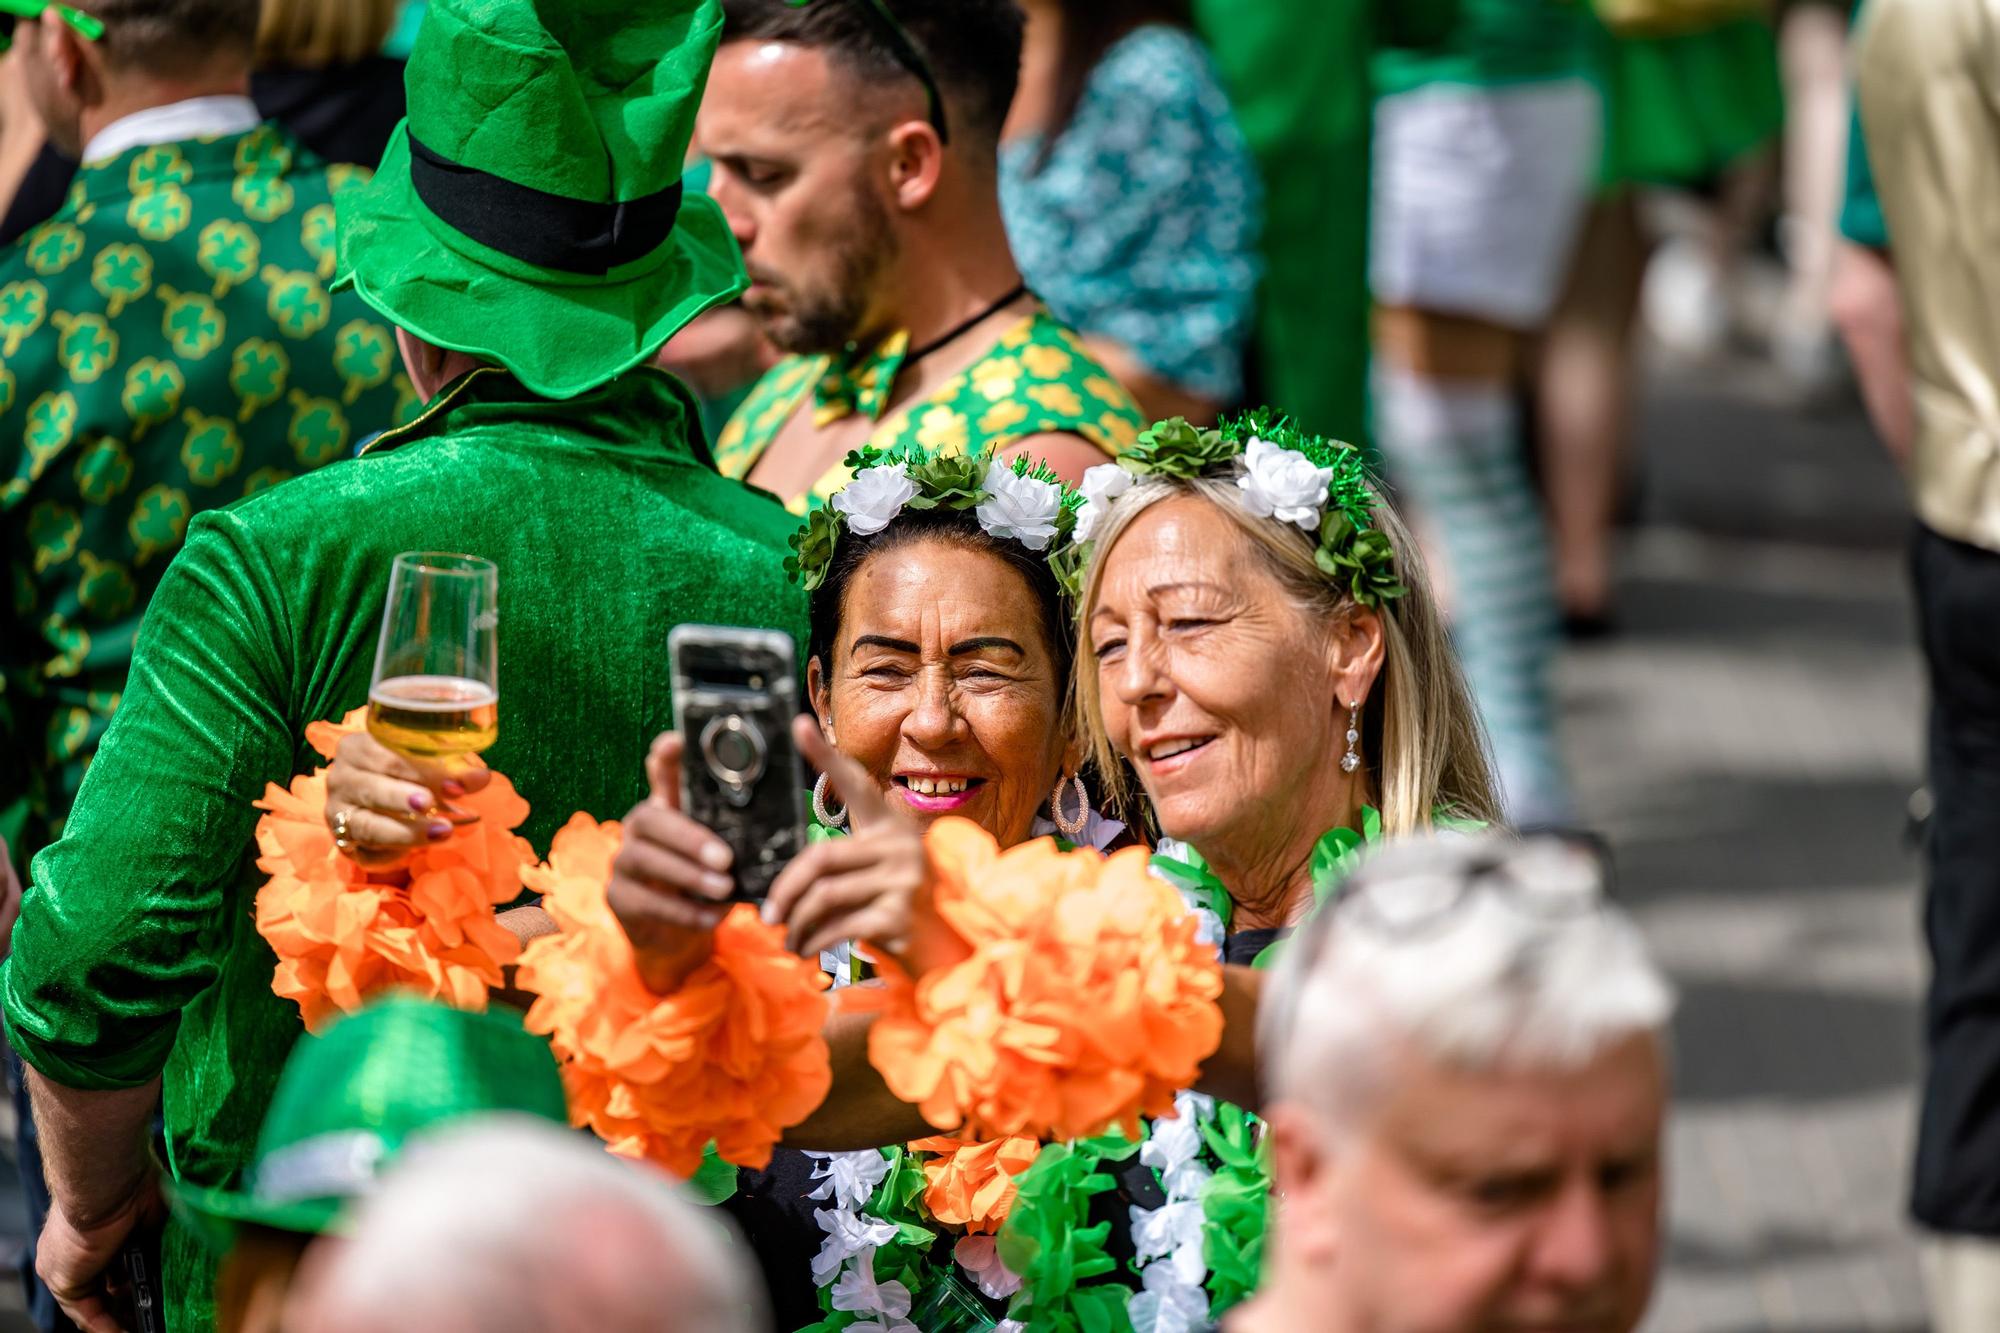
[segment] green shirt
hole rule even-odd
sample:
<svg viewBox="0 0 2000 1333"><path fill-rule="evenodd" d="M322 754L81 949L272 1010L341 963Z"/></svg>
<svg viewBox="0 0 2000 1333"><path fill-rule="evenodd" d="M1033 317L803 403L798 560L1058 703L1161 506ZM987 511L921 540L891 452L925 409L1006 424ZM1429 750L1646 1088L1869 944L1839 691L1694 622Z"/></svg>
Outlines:
<svg viewBox="0 0 2000 1333"><path fill-rule="evenodd" d="M334 268L332 191L365 170L319 165L275 124L239 135L138 148L81 170L66 208L0 258L0 556L11 593L0 605L0 829L21 861L55 836L121 696L139 621L193 517L340 457L415 401L389 329L355 297L325 290Z"/></svg>
<svg viewBox="0 0 2000 1333"><path fill-rule="evenodd" d="M1092 358L1072 332L1040 308L1004 334L983 356L924 399L890 410L866 443L881 449L908 441L930 454L975 454L988 449L1003 449L1028 436L1051 433L1072 433L1102 448L1109 458L1130 445L1144 424L1139 409L1121 385ZM719 436L715 453L718 467L726 477L744 478L832 365L830 356L782 360L757 383ZM792 506L796 512L831 498L852 476L844 465L834 465Z"/></svg>
<svg viewBox="0 0 2000 1333"><path fill-rule="evenodd" d="M502 371L486 368L460 380L412 426L375 442L365 454L197 519L141 630L126 699L85 782L63 838L38 856L0 985L7 1035L27 1062L58 1083L84 1089L138 1086L162 1071L169 1164L176 1178L213 1186L237 1185L282 1062L301 1029L297 1006L272 994L275 957L253 926L255 798L322 762L303 742L308 722L337 718L366 701L390 562L402 550L441 549L485 555L500 566L500 740L486 756L534 805L521 832L541 850L573 811L616 819L646 794L643 762L652 738L672 725L666 635L684 620L782 628L803 642L805 601L780 568L794 522L778 505L718 476L693 455L694 403L675 378L644 368L571 401L537 400ZM166 1237L169 1328L207 1328L213 1260L178 1226Z"/></svg>
<svg viewBox="0 0 2000 1333"><path fill-rule="evenodd" d="M1588 0L1459 0L1459 18L1439 41L1385 48L1374 63L1377 92L1387 96L1439 82L1487 87L1593 75L1596 61L1594 16Z"/></svg>

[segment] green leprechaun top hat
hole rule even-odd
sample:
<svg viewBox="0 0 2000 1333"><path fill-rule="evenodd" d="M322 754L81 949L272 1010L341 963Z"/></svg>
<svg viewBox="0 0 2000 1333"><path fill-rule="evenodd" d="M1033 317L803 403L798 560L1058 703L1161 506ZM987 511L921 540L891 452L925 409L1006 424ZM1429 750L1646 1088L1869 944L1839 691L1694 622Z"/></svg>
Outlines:
<svg viewBox="0 0 2000 1333"><path fill-rule="evenodd" d="M511 1010L472 1014L413 998L391 998L340 1020L319 1036L302 1037L284 1066L259 1136L255 1158L240 1190L175 1185L172 1207L213 1250L227 1251L240 1224L311 1234L327 1232L342 1209L367 1190L410 1140L460 1118L477 1114L524 1113L567 1124L565 1095L548 1042L527 1033Z"/></svg>
<svg viewBox="0 0 2000 1333"><path fill-rule="evenodd" d="M396 324L436 345L496 361L534 392L554 399L577 396L633 368L700 312L739 295L746 284L740 255L719 208L707 196L682 192L682 166L723 19L717 0L432 0L407 66L408 112L372 181L337 197L339 281Z"/></svg>

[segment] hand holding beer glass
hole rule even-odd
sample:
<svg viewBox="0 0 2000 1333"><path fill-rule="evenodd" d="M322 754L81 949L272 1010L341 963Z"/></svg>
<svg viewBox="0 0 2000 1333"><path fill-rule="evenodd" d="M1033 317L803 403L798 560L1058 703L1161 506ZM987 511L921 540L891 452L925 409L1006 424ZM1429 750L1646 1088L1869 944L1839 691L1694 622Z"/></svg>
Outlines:
<svg viewBox="0 0 2000 1333"><path fill-rule="evenodd" d="M492 562L471 555L416 551L395 557L369 696L368 731L386 748L448 777L472 771L471 757L489 748L498 739L497 684L498 571ZM455 823L473 822L478 816L441 804L438 812Z"/></svg>

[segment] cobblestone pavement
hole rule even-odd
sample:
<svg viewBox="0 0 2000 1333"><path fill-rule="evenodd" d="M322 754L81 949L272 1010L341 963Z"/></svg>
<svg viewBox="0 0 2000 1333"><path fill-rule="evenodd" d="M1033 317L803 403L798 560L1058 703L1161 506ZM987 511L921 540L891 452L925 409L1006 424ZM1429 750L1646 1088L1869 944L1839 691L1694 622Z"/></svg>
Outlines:
<svg viewBox="0 0 2000 1333"><path fill-rule="evenodd" d="M1663 384L1644 410L1640 468L1643 518L1626 551L1620 637L1570 654L1562 675L1571 749L1587 820L1611 835L1619 857L1620 888L1681 985L1676 1109L1671 1142L1671 1247L1649 1333L1749 1333L1753 1330L1911 1333L1924 1327L1919 1279L1903 1206L1917 1064L1917 999L1925 970L1917 932L1917 859L1905 844L1906 804L1920 782L1921 673L1912 642L1900 544L1906 525L1897 481L1855 412L1815 419L1759 401L1756 384L1725 380Z"/></svg>

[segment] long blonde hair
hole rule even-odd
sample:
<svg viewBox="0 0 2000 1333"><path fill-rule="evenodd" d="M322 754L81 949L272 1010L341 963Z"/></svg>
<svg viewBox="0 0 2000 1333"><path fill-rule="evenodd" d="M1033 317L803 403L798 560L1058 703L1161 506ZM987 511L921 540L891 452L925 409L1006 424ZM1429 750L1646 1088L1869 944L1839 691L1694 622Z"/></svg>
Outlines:
<svg viewBox="0 0 2000 1333"><path fill-rule="evenodd" d="M258 66L316 69L357 63L380 52L394 24L400 8L399 0L263 0L256 50Z"/></svg>
<svg viewBox="0 0 2000 1333"><path fill-rule="evenodd" d="M1377 495L1373 519L1393 547L1396 571L1407 592L1377 609L1384 637L1384 670L1362 711L1363 754L1374 767L1384 834L1400 837L1429 827L1438 814L1498 824L1501 814L1484 734L1414 540L1398 515ZM1113 802L1129 812L1135 805L1129 771L1107 736L1088 626L1109 552L1143 513L1160 503L1183 497L1201 499L1223 513L1247 536L1269 572L1303 612L1337 628L1358 609L1348 589L1322 574L1315 561L1316 539L1295 526L1249 515L1231 478L1216 470L1193 479L1145 476L1108 508L1096 525L1094 550L1084 576L1074 697L1080 732L1090 744L1099 782Z"/></svg>

